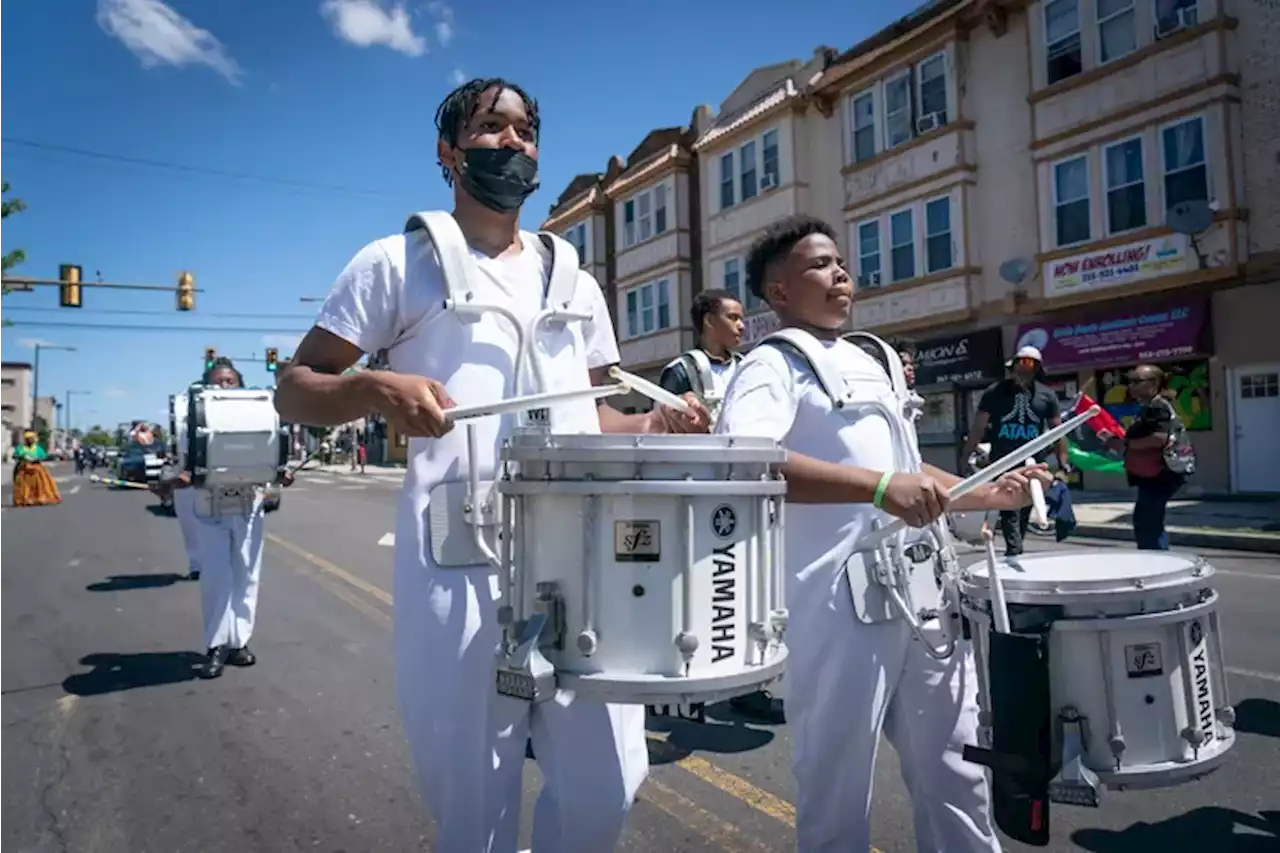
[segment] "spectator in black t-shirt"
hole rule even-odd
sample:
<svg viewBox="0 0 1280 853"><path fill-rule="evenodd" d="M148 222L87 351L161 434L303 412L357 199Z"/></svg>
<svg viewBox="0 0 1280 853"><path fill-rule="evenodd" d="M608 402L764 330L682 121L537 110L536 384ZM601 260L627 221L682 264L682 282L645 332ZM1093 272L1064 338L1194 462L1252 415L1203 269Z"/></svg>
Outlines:
<svg viewBox="0 0 1280 853"><path fill-rule="evenodd" d="M997 460L1040 436L1043 432L1061 423L1061 410L1056 392L1039 381L1042 359L1040 351L1036 347L1027 346L1018 350L1013 362L1011 375L987 389L980 400L976 417L967 437L961 459L967 459L975 451L978 443L985 439L991 443L990 460ZM1029 505L1021 510L1000 512L1000 526L1006 545L1005 556L1021 555L1032 509ZM1065 475L1068 459L1066 439L1056 445L1060 474ZM1043 461L1055 448L1050 448L1037 455L1037 461Z"/></svg>
<svg viewBox="0 0 1280 853"><path fill-rule="evenodd" d="M1174 428L1176 413L1166 394L1167 377L1161 369L1152 365L1140 365L1132 370L1127 379L1130 397L1141 406L1138 414L1126 431L1124 460L1128 481L1138 492L1133 511L1135 541L1139 550L1168 550L1169 544L1165 521L1167 503L1185 481L1185 477L1170 470L1164 462L1164 449Z"/></svg>

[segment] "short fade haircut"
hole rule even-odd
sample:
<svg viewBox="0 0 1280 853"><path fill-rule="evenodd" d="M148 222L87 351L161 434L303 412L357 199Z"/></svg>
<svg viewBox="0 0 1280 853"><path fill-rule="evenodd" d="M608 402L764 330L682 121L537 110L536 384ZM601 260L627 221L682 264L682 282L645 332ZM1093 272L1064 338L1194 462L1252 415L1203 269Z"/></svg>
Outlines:
<svg viewBox="0 0 1280 853"><path fill-rule="evenodd" d="M797 214L785 218L771 225L751 246L746 263L746 281L749 289L757 298L767 301L764 292L766 279L771 266L789 253L798 242L813 234L820 234L836 241L835 231L825 221L806 214Z"/></svg>
<svg viewBox="0 0 1280 853"><path fill-rule="evenodd" d="M475 78L461 85L448 94L436 109L435 122L439 137L450 147L456 147L461 129L482 107L481 97L485 92L496 88L497 92L488 106L488 110L493 110L503 90L511 90L522 99L536 142L540 129L540 119L537 102L528 95L519 85L502 78ZM438 160L446 184L452 187L453 179L449 168Z"/></svg>
<svg viewBox="0 0 1280 853"><path fill-rule="evenodd" d="M693 299L690 314L695 332L701 332L705 317L718 313L723 303L727 301L739 301L737 297L729 291L721 289L704 289Z"/></svg>
<svg viewBox="0 0 1280 853"><path fill-rule="evenodd" d="M214 373L224 369L229 370L236 376L238 384L243 387L245 383L242 374L235 368L231 359L224 356L216 358L212 364L204 373L202 379L202 384L206 385L210 385Z"/></svg>

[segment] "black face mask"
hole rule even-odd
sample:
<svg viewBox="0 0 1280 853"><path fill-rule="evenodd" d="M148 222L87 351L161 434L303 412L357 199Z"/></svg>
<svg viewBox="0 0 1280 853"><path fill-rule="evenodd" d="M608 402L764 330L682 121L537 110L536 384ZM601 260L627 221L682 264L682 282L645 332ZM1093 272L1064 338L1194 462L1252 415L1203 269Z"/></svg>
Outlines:
<svg viewBox="0 0 1280 853"><path fill-rule="evenodd" d="M469 148L464 150L464 158L458 173L459 180L464 189L481 204L497 212L508 213L518 210L523 203L539 186L537 175L537 161L519 150L505 148Z"/></svg>

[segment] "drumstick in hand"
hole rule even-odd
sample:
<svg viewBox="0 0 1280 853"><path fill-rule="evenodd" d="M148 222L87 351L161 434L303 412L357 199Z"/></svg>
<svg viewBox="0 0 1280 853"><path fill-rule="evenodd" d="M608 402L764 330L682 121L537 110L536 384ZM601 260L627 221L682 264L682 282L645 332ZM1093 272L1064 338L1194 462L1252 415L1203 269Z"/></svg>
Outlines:
<svg viewBox="0 0 1280 853"><path fill-rule="evenodd" d="M1030 489L1032 500L1034 519L1037 525L1043 527L1048 525L1047 505L1042 484L1038 479L1031 478L1030 483ZM1036 463L1033 459L1028 459L1025 465L1030 466Z"/></svg>

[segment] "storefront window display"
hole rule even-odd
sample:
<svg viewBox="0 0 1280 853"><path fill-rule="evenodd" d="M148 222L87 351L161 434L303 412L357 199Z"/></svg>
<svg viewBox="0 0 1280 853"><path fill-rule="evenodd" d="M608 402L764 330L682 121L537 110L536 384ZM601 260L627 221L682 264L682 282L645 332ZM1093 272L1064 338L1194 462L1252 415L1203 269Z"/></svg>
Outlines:
<svg viewBox="0 0 1280 853"><path fill-rule="evenodd" d="M1175 395L1171 401L1180 420L1187 429L1193 431L1207 431L1213 429L1212 417L1209 362L1205 360L1192 361L1158 365L1168 375L1168 386ZM1097 372L1097 382L1101 393L1100 402L1126 428L1136 415L1139 407L1129 396L1126 378L1136 364Z"/></svg>

